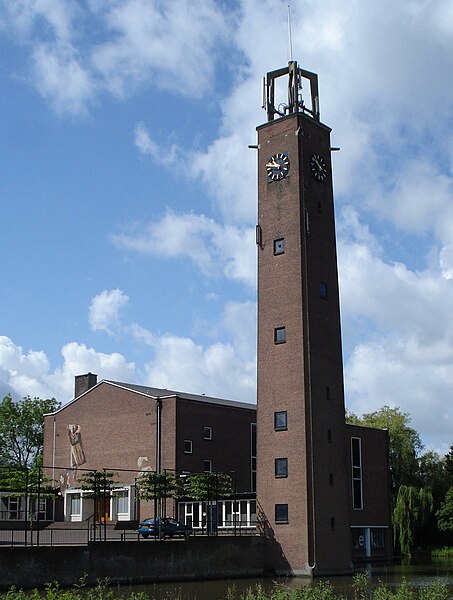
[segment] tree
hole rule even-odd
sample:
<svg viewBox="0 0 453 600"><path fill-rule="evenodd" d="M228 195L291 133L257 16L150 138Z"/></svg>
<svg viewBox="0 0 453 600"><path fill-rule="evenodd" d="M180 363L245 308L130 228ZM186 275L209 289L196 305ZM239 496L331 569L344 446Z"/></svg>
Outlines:
<svg viewBox="0 0 453 600"><path fill-rule="evenodd" d="M409 413L402 413L398 407L394 408L385 405L384 407L372 413L364 414L360 417L352 413L346 413L346 421L351 424L362 425L374 428L388 429L389 435L389 458L393 491L396 495L401 485L419 485L418 475L419 471L418 457L423 447L418 432L409 426L411 419Z"/></svg>
<svg viewBox="0 0 453 600"><path fill-rule="evenodd" d="M437 520L437 525L440 531L450 532L453 531L453 487L450 487L446 493L445 498L436 514Z"/></svg>
<svg viewBox="0 0 453 600"><path fill-rule="evenodd" d="M79 479L80 487L84 492L84 498L94 499L94 511L95 519L105 519L105 515L107 512L107 501L109 501L112 496L113 490L117 484L115 480L116 473L104 470L92 470L84 473Z"/></svg>
<svg viewBox="0 0 453 600"><path fill-rule="evenodd" d="M445 455L444 460L444 464L446 480L448 481L448 487L453 487L453 443L450 447L450 449L449 453Z"/></svg>
<svg viewBox="0 0 453 600"><path fill-rule="evenodd" d="M0 466L14 468L20 471L24 471L28 468L37 467L42 461L44 414L52 412L58 409L61 405L54 399L41 399L36 397L32 399L28 396L17 402L7 395L0 403Z"/></svg>
<svg viewBox="0 0 453 600"><path fill-rule="evenodd" d="M433 499L431 491L428 489L411 486L401 485L398 490L395 504L392 516L392 523L394 531L394 542L399 545L403 554L410 555L414 545L415 533L418 527L422 525L427 516L433 509Z"/></svg>
<svg viewBox="0 0 453 600"><path fill-rule="evenodd" d="M184 491L187 497L197 500L209 500L214 501L218 499L232 494L232 480L231 476L225 473L203 473L199 474L189 475L186 479L184 485Z"/></svg>
<svg viewBox="0 0 453 600"><path fill-rule="evenodd" d="M137 482L137 487L139 498L145 500L158 500L166 498L171 498L177 495L179 489L177 477L172 473L167 472L159 473L149 471L147 472L143 472Z"/></svg>

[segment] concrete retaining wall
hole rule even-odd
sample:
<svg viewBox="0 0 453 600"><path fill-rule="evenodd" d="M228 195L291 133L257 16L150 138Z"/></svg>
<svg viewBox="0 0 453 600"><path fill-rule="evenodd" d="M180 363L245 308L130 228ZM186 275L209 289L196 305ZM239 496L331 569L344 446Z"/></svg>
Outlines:
<svg viewBox="0 0 453 600"><path fill-rule="evenodd" d="M105 542L92 543L85 547L0 547L0 589L7 589L13 585L19 588L43 587L48 582L58 581L60 585L66 587L75 585L86 572L88 584L95 584L98 579L108 578L113 583L132 583L198 579L261 576L265 573L264 539L257 537L227 537L193 538L187 541Z"/></svg>

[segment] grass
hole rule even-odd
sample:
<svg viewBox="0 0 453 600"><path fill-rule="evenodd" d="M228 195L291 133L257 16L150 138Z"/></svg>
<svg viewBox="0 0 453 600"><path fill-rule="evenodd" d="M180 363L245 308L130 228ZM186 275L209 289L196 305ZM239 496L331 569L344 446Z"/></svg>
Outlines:
<svg viewBox="0 0 453 600"><path fill-rule="evenodd" d="M154 597L142 592L128 592L121 594L111 588L107 579L99 582L95 587L87 587L83 578L79 584L70 589L61 589L58 583L47 584L44 591L35 589L29 592L14 588L5 593L0 595L0 600L154 600ZM352 600L449 600L452 596L446 585L439 580L425 587L415 587L404 581L397 589L392 589L381 583L373 589L369 589L369 581L366 574L355 574L352 581ZM224 600L347 600L346 596L336 593L329 581L319 581L313 587L305 586L297 588L290 588L281 584L275 584L271 591L267 591L259 584L238 595L234 587L230 588L227 592ZM183 600L180 593L174 596L165 597L169 600Z"/></svg>
<svg viewBox="0 0 453 600"><path fill-rule="evenodd" d="M453 557L453 547L446 547L446 546L442 548L436 548L431 551L431 556L434 557Z"/></svg>

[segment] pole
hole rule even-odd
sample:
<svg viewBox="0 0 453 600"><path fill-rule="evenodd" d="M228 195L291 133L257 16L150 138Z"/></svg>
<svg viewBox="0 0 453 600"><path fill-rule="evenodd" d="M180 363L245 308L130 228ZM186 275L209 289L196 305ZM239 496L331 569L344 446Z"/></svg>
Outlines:
<svg viewBox="0 0 453 600"><path fill-rule="evenodd" d="M26 471L25 492L25 498L24 519L25 523L24 524L24 545L27 546L27 542L28 522L28 494L29 476L28 467L25 467Z"/></svg>
<svg viewBox="0 0 453 600"><path fill-rule="evenodd" d="M161 435L162 437L161 431L162 417L161 419L162 411L162 399L159 397L157 397L156 402L156 471L159 475L161 472Z"/></svg>
<svg viewBox="0 0 453 600"><path fill-rule="evenodd" d="M41 489L41 466L38 466L38 483L37 504L37 537L36 539L37 543L38 548L40 544L40 511Z"/></svg>
<svg viewBox="0 0 453 600"><path fill-rule="evenodd" d="M103 472L103 501L104 507L103 505L104 519L104 542L107 541L107 505L106 500L107 500L106 479L106 470L104 467Z"/></svg>

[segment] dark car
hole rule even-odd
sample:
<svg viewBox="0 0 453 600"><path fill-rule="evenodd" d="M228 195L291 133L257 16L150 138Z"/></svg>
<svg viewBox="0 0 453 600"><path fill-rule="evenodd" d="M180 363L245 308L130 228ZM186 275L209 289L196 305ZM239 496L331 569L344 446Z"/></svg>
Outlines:
<svg viewBox="0 0 453 600"><path fill-rule="evenodd" d="M167 537L171 538L175 536L181 536L187 538L190 536L192 530L189 526L181 524L175 519L167 517L157 518L158 519L151 518L143 520L139 524L138 532L146 539L150 536L154 536L162 538Z"/></svg>

